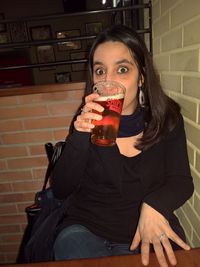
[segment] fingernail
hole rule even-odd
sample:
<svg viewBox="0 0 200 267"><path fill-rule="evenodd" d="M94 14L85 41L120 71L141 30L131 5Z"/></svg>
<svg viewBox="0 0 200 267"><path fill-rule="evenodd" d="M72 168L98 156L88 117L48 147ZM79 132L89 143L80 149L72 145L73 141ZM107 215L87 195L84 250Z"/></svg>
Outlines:
<svg viewBox="0 0 200 267"><path fill-rule="evenodd" d="M96 120L102 120L102 116L98 116L97 115Z"/></svg>

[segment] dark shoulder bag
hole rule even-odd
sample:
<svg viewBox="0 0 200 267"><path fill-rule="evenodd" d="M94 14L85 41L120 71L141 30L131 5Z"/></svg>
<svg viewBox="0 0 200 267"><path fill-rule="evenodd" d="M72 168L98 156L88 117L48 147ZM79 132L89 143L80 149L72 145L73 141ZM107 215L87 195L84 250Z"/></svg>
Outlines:
<svg viewBox="0 0 200 267"><path fill-rule="evenodd" d="M30 206L25 209L27 216L28 223L21 243L17 260L17 263L37 262L46 261L53 261L53 246L56 234L56 228L59 223L67 212L68 202L68 198L65 200L59 200L54 197L53 192L51 188L46 188L52 171L54 167L56 162L60 156L62 152L66 142L64 141L60 141L54 146L50 143L45 144L45 146L49 162L46 173L43 186L41 191L37 192L35 196L35 200L34 204Z"/></svg>

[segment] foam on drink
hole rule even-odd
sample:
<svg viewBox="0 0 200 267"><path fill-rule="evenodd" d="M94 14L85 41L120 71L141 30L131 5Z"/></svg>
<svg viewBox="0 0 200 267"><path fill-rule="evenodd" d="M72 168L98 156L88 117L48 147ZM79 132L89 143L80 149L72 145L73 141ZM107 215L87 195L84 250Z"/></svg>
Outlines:
<svg viewBox="0 0 200 267"><path fill-rule="evenodd" d="M120 93L121 94L106 96L101 96L96 99L95 102L106 101L109 99L123 99L124 98L124 94Z"/></svg>

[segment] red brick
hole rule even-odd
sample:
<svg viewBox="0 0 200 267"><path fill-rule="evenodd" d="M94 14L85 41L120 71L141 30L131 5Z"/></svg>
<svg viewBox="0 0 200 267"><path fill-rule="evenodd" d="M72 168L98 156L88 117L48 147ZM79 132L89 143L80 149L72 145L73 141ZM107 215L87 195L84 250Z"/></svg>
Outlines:
<svg viewBox="0 0 200 267"><path fill-rule="evenodd" d="M49 104L48 106L50 113L50 114L55 115L74 115L78 108L80 104L80 102L79 101L73 102L60 103L54 104Z"/></svg>
<svg viewBox="0 0 200 267"><path fill-rule="evenodd" d="M63 101L74 98L80 98L80 100L83 95L84 91L82 88L82 90L80 89L81 90L64 91L60 91L49 93L38 94L21 96L20 99L20 103L24 104L31 103L49 102L54 101Z"/></svg>
<svg viewBox="0 0 200 267"><path fill-rule="evenodd" d="M18 251L19 247L19 244L10 244L4 243L6 244L0 244L0 250L2 254L4 252L9 253L7 252L11 253L9 252L14 252Z"/></svg>
<svg viewBox="0 0 200 267"><path fill-rule="evenodd" d="M65 84L65 87L67 91L76 91L79 90L77 91L81 90L85 90L85 82L80 82L78 83L77 82L73 83Z"/></svg>
<svg viewBox="0 0 200 267"><path fill-rule="evenodd" d="M8 205L1 205L0 208L0 213L1 215L5 214L9 214L16 213L17 212L17 208L15 204L8 204L10 205L6 204Z"/></svg>
<svg viewBox="0 0 200 267"><path fill-rule="evenodd" d="M38 156L37 157L33 157L27 158L29 157L17 159L9 159L7 160L8 164L8 167L11 169L31 168L45 166L47 165L47 161L48 161L46 157Z"/></svg>
<svg viewBox="0 0 200 267"><path fill-rule="evenodd" d="M50 100L55 102L55 101L59 102L57 101L68 101L69 97L70 99L70 93L72 92L68 91L64 91L66 92L55 92L48 94L47 93L44 97L46 98L44 99L48 101Z"/></svg>
<svg viewBox="0 0 200 267"><path fill-rule="evenodd" d="M2 106L15 105L17 104L17 97L15 96L10 96L8 97L0 97L0 104L1 108Z"/></svg>
<svg viewBox="0 0 200 267"><path fill-rule="evenodd" d="M6 161L4 160L0 160L0 170L3 171L1 170L5 171L7 168Z"/></svg>
<svg viewBox="0 0 200 267"><path fill-rule="evenodd" d="M67 135L68 135L68 129L63 129L65 130L55 130L54 133L55 139L58 141L64 141L65 140Z"/></svg>
<svg viewBox="0 0 200 267"><path fill-rule="evenodd" d="M25 213L20 215L19 214L2 215L0 217L1 224L8 224L23 223L27 221L26 215Z"/></svg>
<svg viewBox="0 0 200 267"><path fill-rule="evenodd" d="M76 100L78 99L80 102L82 98L84 93L84 90L70 90L72 91L60 92L55 94L55 100L67 101Z"/></svg>
<svg viewBox="0 0 200 267"><path fill-rule="evenodd" d="M32 179L32 176L31 171L26 171L22 170L18 171L10 171L10 170L6 172L1 172L0 175L0 179L1 181L5 181L10 182L8 181L23 180Z"/></svg>
<svg viewBox="0 0 200 267"><path fill-rule="evenodd" d="M32 191L34 190L35 192L41 189L43 184L43 181L38 180L34 180L34 181L23 182L19 182L13 183L13 191L16 192L27 192Z"/></svg>
<svg viewBox="0 0 200 267"><path fill-rule="evenodd" d="M23 234L27 226L27 221L25 224L21 224L21 227ZM32 201L31 204L33 203Z"/></svg>
<svg viewBox="0 0 200 267"><path fill-rule="evenodd" d="M6 144L19 144L39 142L47 142L52 139L52 133L49 131L40 132L42 131L36 131L38 132L27 132L17 133L2 135L3 143Z"/></svg>
<svg viewBox="0 0 200 267"><path fill-rule="evenodd" d="M0 264L11 263L7 261L5 255L5 253L3 254L2 255L0 251Z"/></svg>
<svg viewBox="0 0 200 267"><path fill-rule="evenodd" d="M62 101L68 98L68 94L67 90L66 92L56 92L40 94L29 95L25 95L20 97L20 102L21 104L38 103L42 102L42 103L46 102L57 101Z"/></svg>
<svg viewBox="0 0 200 267"><path fill-rule="evenodd" d="M3 183L1 184L0 185L0 192L4 192L5 193L13 191L12 190L11 185L8 183Z"/></svg>
<svg viewBox="0 0 200 267"><path fill-rule="evenodd" d="M25 107L21 106L15 106L17 107L0 108L0 118L7 119L23 118L32 117L43 116L48 115L48 112L46 106L34 106L28 107L30 106Z"/></svg>
<svg viewBox="0 0 200 267"><path fill-rule="evenodd" d="M18 252L18 248L17 251L13 251L12 253L8 252L10 253L5 253L6 264L7 263L15 264L17 259Z"/></svg>
<svg viewBox="0 0 200 267"><path fill-rule="evenodd" d="M12 233L12 234L3 235L2 237L2 241L8 243L20 243L21 239L22 239L23 233L15 234Z"/></svg>
<svg viewBox="0 0 200 267"><path fill-rule="evenodd" d="M1 194L0 197L0 203L14 203L21 202L30 201L34 200L35 196L35 192L30 192L26 193L19 193L5 194Z"/></svg>
<svg viewBox="0 0 200 267"><path fill-rule="evenodd" d="M7 233L17 233L21 232L20 227L19 225L2 225L4 226L0 225L0 234Z"/></svg>
<svg viewBox="0 0 200 267"><path fill-rule="evenodd" d="M15 157L21 156L25 156L27 155L27 151L25 147L18 147L14 146L16 147L11 146L13 147L0 146L0 158Z"/></svg>
<svg viewBox="0 0 200 267"><path fill-rule="evenodd" d="M29 146L30 154L33 155L46 155L45 147L44 144L40 144L42 145L35 145Z"/></svg>
<svg viewBox="0 0 200 267"><path fill-rule="evenodd" d="M84 90L78 90L74 91L69 91L68 100L71 99L69 100L74 99L72 100L76 99L79 100L80 104L82 99L82 98L84 94Z"/></svg>
<svg viewBox="0 0 200 267"><path fill-rule="evenodd" d="M24 95L20 96L20 100L19 100L21 104L27 104L44 102L46 101L44 100L48 101L52 99L48 99L46 100L46 96L47 94L40 93L38 94ZM52 98L53 100L53 97Z"/></svg>
<svg viewBox="0 0 200 267"><path fill-rule="evenodd" d="M66 101L70 98L69 97L70 92L68 91L64 91L66 92L57 92L49 93L44 95L45 100L49 102L52 101L56 102L61 101Z"/></svg>
<svg viewBox="0 0 200 267"><path fill-rule="evenodd" d="M22 121L16 120L18 121L14 120L7 120L3 121L0 121L0 132L18 131L22 130L20 131L24 130L23 129Z"/></svg>
<svg viewBox="0 0 200 267"><path fill-rule="evenodd" d="M47 167L40 169L33 169L33 178L36 179L44 179Z"/></svg>
<svg viewBox="0 0 200 267"><path fill-rule="evenodd" d="M65 127L70 124L71 120L72 120L72 116L67 116L63 117L51 117L43 118L33 119L25 120L24 124L26 129L37 129L50 128Z"/></svg>

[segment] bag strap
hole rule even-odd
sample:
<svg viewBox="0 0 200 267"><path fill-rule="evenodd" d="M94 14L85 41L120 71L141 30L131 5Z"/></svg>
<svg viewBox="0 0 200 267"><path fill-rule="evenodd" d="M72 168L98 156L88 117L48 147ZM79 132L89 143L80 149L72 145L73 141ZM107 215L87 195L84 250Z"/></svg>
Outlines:
<svg viewBox="0 0 200 267"><path fill-rule="evenodd" d="M61 155L62 152L66 143L66 141L58 141L53 147L52 143L46 143L45 146L46 151L49 162L47 168L45 176L44 183L42 189L42 191L45 191L46 189L47 184L50 177L52 171L57 161Z"/></svg>
<svg viewBox="0 0 200 267"><path fill-rule="evenodd" d="M45 148L48 160L48 162L50 162L54 151L53 144L49 142L50 143L47 143L45 144Z"/></svg>

